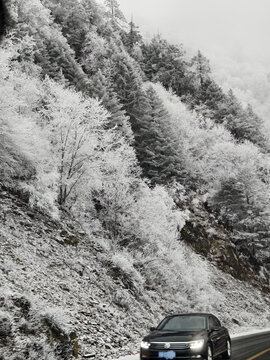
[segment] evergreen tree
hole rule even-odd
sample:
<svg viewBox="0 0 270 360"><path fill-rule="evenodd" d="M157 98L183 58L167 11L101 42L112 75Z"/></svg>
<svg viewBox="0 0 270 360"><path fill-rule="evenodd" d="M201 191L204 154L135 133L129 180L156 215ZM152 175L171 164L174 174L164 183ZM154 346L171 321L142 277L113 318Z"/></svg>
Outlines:
<svg viewBox="0 0 270 360"><path fill-rule="evenodd" d="M263 130L263 122L261 118L254 112L252 107L249 103L245 112L247 118L247 122L246 133L245 135L246 139L258 145L267 151L269 151L269 146L267 146L266 141Z"/></svg>
<svg viewBox="0 0 270 360"><path fill-rule="evenodd" d="M262 121L254 112L251 106L249 104L246 110L244 110L241 104L232 91L230 90L224 100L221 104L219 110L220 118L223 123L237 139L241 141L248 140L264 148L265 148L265 139L263 134L262 125Z"/></svg>
<svg viewBox="0 0 270 360"><path fill-rule="evenodd" d="M47 38L43 39L39 41L40 46L38 50L35 55L35 62L40 66L42 70L41 72L44 77L47 75L53 79L58 80L69 83L75 86L78 90L82 91L87 89L88 85L88 80L86 76L83 72L81 68L74 58L74 54L67 44L62 39L57 33L53 33Z"/></svg>
<svg viewBox="0 0 270 360"><path fill-rule="evenodd" d="M194 79L196 88L201 87L206 80L209 80L210 68L209 60L205 57L202 54L199 50L198 51L197 55L192 58L191 63L191 67L193 71Z"/></svg>
<svg viewBox="0 0 270 360"><path fill-rule="evenodd" d="M149 44L143 44L142 49L143 58L141 65L148 79L154 82L159 81L167 89L172 89L179 96L185 95L191 91L190 75L187 69L187 64L184 58L184 52L180 46L175 46L170 44L159 35L158 35L153 38Z"/></svg>
<svg viewBox="0 0 270 360"><path fill-rule="evenodd" d="M168 125L168 114L152 87L146 90L146 97L144 103L144 111L143 115L134 119L133 126L135 137L135 147L139 162L143 170L143 175L150 179L153 184L166 184L175 180L182 182L185 174L185 171L181 163L180 150L176 140Z"/></svg>
<svg viewBox="0 0 270 360"><path fill-rule="evenodd" d="M225 225L227 229L231 231L232 235L232 239L235 243L240 251L249 256L256 257L256 251L261 248L260 241L264 238L269 238L269 215L268 204L264 209L260 208L262 204L256 203L250 198L245 184L237 179L231 178L223 182L220 188L209 201L210 206L217 216L219 222Z"/></svg>
<svg viewBox="0 0 270 360"><path fill-rule="evenodd" d="M230 228L238 228L243 219L247 217L252 210L252 208L245 190L245 185L233 178L231 178L223 182L220 189L212 198L209 202L211 206L218 214L219 220L223 223Z"/></svg>
<svg viewBox="0 0 270 360"><path fill-rule="evenodd" d="M108 65L111 76L111 80L115 91L117 93L118 97L124 108L129 116L133 116L133 113L138 111L138 107L140 100L144 95L142 89L142 79L138 70L135 63L127 53L123 52L115 51L115 44L111 43L110 46L110 50L111 56Z"/></svg>
<svg viewBox="0 0 270 360"><path fill-rule="evenodd" d="M152 87L145 92L142 86L142 80L138 73L133 61L127 54L114 52L110 60L112 65L111 73L112 75L112 83L120 101L123 105L123 107L130 119L131 124L135 139L135 147L137 156L143 171L143 175L151 179L152 183L165 183L176 179L181 182L184 171L180 159L181 149L169 127L167 122L168 114L162 105L161 101L157 96Z"/></svg>
<svg viewBox="0 0 270 360"><path fill-rule="evenodd" d="M90 31L90 22L89 17L81 3L74 3L73 7L69 13L63 28L64 35L65 35L71 48L75 51L76 58L80 59L82 55L84 41L85 41L87 33Z"/></svg>
<svg viewBox="0 0 270 360"><path fill-rule="evenodd" d="M126 21L124 16L121 10L120 9L118 2L115 0L105 0L105 2L104 2L108 9L108 15L111 20L113 24L115 24L120 25L118 24Z"/></svg>
<svg viewBox="0 0 270 360"><path fill-rule="evenodd" d="M204 114L204 108L205 110L206 117L213 119L217 123L224 121L220 116L219 109L220 111L219 105L225 100L225 96L222 90L214 81L209 78L204 80L200 87L195 91L193 97L189 101L189 107L194 108L203 114Z"/></svg>
<svg viewBox="0 0 270 360"><path fill-rule="evenodd" d="M122 134L128 142L132 142L133 136L131 128L128 119L116 94L113 89L112 83L109 81L109 77L105 77L100 69L96 74L92 76L90 80L89 90L88 94L99 99L100 99L102 103L109 112L110 114L108 118L108 126L111 128L117 128Z"/></svg>
<svg viewBox="0 0 270 360"><path fill-rule="evenodd" d="M135 46L137 46L141 45L142 41L142 37L138 29L139 27L134 24L133 18L132 18L129 24L129 30L128 32L122 31L121 36L122 36L122 40L127 50L131 56L136 57L135 48Z"/></svg>

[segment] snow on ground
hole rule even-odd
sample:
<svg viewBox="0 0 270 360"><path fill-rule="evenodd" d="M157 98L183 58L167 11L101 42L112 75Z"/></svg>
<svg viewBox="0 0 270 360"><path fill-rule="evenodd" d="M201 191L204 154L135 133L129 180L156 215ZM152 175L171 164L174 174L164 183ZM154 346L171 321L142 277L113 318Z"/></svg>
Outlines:
<svg viewBox="0 0 270 360"><path fill-rule="evenodd" d="M110 254L100 247L95 239L89 238L76 231L73 223L65 221L60 223L53 221L45 215L30 209L27 205L8 193L2 192L0 198L0 220L1 224L0 231L1 250L0 255L0 295L5 288L10 295L18 294L28 300L34 310L47 308L52 312L59 308L64 312L60 319L64 322L63 330L76 332L81 356L87 353L96 354L96 359L105 359L138 360L138 355L127 355L134 351L139 351L139 343L148 328L169 313L201 310L190 306L194 300L194 293L190 292L188 304L185 300L163 297L161 293L146 290L139 296L129 290L109 262ZM244 332L248 328L270 327L265 309L269 309L269 299L257 289L217 270L213 265L209 265L211 272L213 286L222 296L223 302L214 308L204 309L216 314L226 326L231 325L230 333ZM20 332L20 323L15 323L17 316L17 309L7 312L14 321L13 334L17 344L19 353L29 339ZM207 299L200 299L201 303L207 303ZM33 336L33 343L37 340Z"/></svg>
<svg viewBox="0 0 270 360"><path fill-rule="evenodd" d="M122 357L116 360L139 360L139 354L135 354L137 355L131 355Z"/></svg>
<svg viewBox="0 0 270 360"><path fill-rule="evenodd" d="M250 335L255 334L267 332L270 332L270 328L266 328L262 329L251 329L247 331L238 333L232 335L231 338L237 338Z"/></svg>

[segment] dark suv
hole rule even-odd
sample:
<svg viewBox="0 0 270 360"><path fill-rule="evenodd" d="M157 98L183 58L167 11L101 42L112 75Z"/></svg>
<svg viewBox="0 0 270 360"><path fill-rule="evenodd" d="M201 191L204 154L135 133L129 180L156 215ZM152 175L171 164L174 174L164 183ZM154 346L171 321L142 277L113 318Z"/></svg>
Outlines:
<svg viewBox="0 0 270 360"><path fill-rule="evenodd" d="M231 340L227 329L221 325L220 321L213 314L197 313L184 314L168 316L155 328L150 328L151 333L143 339L141 343L140 360L185 359L202 359L211 360L221 355L223 359L231 359Z"/></svg>

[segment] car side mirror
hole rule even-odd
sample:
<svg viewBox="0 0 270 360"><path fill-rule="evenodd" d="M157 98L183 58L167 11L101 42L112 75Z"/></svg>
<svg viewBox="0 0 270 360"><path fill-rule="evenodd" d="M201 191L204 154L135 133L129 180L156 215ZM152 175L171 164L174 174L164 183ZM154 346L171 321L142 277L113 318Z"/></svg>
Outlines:
<svg viewBox="0 0 270 360"><path fill-rule="evenodd" d="M156 330L156 327L150 327L150 331L152 332L152 331Z"/></svg>

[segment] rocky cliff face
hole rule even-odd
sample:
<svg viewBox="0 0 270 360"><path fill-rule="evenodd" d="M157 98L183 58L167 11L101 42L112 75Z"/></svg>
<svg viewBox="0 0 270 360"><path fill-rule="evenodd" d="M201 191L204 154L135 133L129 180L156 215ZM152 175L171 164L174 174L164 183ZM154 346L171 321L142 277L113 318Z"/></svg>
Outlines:
<svg viewBox="0 0 270 360"><path fill-rule="evenodd" d="M246 242L240 247L235 244L232 238L232 234L230 230L225 228L224 225L219 223L203 202L194 204L191 203L190 219L186 223L181 232L181 239L187 243L193 250L202 255L212 262L221 270L225 273L231 274L235 278L252 284L266 292L269 292L269 274L262 257L255 256L252 246Z"/></svg>

